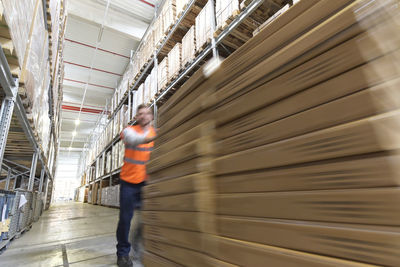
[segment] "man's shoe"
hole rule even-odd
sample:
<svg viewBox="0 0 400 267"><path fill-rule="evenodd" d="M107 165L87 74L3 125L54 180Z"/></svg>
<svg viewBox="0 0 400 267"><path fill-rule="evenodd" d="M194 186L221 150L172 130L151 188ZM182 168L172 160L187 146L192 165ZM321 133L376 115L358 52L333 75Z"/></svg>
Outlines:
<svg viewBox="0 0 400 267"><path fill-rule="evenodd" d="M129 256L120 256L122 257L118 257L117 264L120 267L133 267L133 264Z"/></svg>

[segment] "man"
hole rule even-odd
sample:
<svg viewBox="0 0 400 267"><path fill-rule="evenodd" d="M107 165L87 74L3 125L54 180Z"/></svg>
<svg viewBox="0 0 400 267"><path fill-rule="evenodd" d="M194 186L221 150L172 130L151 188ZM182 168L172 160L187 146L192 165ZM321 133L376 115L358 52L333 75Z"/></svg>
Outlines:
<svg viewBox="0 0 400 267"><path fill-rule="evenodd" d="M153 149L154 143L153 141L156 135L155 129L152 126L153 114L151 109L145 105L140 105L137 109L136 119L137 125L133 126L129 126L122 131L121 138L125 145L125 150L124 163L121 170L120 177L120 210L119 221L117 231L117 254L118 258L117 265L123 267L127 267L134 266L129 256L131 245L129 242L129 236L131 221L135 209L141 208L141 190L144 185L147 178L146 168L146 164L150 158L150 154Z"/></svg>

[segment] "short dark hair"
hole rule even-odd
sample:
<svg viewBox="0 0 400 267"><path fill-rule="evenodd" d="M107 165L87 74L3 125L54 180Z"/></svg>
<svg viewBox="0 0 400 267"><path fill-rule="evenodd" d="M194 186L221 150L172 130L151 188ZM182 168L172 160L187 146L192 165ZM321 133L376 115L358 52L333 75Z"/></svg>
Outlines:
<svg viewBox="0 0 400 267"><path fill-rule="evenodd" d="M138 114L139 110L146 108L149 108L151 110L153 109L149 106L151 105L145 104L140 104L137 108L137 112Z"/></svg>

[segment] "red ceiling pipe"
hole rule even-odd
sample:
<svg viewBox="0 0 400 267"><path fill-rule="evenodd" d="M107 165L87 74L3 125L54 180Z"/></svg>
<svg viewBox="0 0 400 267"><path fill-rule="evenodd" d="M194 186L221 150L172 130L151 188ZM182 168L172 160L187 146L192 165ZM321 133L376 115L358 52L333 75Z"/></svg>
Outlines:
<svg viewBox="0 0 400 267"><path fill-rule="evenodd" d="M115 88L101 85L91 83L87 83L82 81L66 78L63 79L66 81L68 81L82 84L86 84L97 87L104 88L108 89L115 90Z"/></svg>
<svg viewBox="0 0 400 267"><path fill-rule="evenodd" d="M65 39L65 40L70 42L84 46L91 48L96 49L96 48L97 47L91 45L80 42L66 38ZM129 57L118 53L107 50L101 48L97 48L100 51L101 51L115 55L129 59Z"/></svg>
<svg viewBox="0 0 400 267"><path fill-rule="evenodd" d="M94 68L91 69L93 70L106 73L118 76L123 76L120 74L116 73L100 69ZM64 61L64 63L80 67L90 69L90 67L88 66L83 65L67 61Z"/></svg>
<svg viewBox="0 0 400 267"><path fill-rule="evenodd" d="M66 101L61 102L64 104L68 104L78 106L82 105L79 103L77 103ZM102 107L91 105L85 104L84 107L91 107L96 108L100 108Z"/></svg>
<svg viewBox="0 0 400 267"><path fill-rule="evenodd" d="M139 0L139 1L144 3L154 8L155 6L155 5L144 0Z"/></svg>
<svg viewBox="0 0 400 267"><path fill-rule="evenodd" d="M103 110L87 108L84 108L80 109L80 107L78 107L67 105L62 105L62 109L65 110L76 111L80 112L79 111L88 113L99 114L103 112Z"/></svg>

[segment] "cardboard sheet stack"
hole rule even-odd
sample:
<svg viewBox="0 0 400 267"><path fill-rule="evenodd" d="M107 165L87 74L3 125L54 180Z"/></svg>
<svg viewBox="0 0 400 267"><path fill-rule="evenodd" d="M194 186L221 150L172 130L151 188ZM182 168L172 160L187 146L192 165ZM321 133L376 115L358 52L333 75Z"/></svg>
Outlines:
<svg viewBox="0 0 400 267"><path fill-rule="evenodd" d="M219 69L206 81L199 78L199 71L160 108L160 137L148 168L151 175L150 184L145 189L144 212L146 257L145 266L176 266L210 266L206 259L216 258L221 261L242 266L332 266L397 266L400 259L396 246L400 241L400 181L400 86L400 37L398 31L400 8L397 1L309 0L296 3L222 63ZM200 162L198 154L207 150L205 145L197 147L196 125L211 124L214 118L216 127L215 142L211 141L211 158ZM205 191L196 194L198 186L204 179L195 173L210 174ZM216 216L200 217L192 211L199 206ZM216 92L211 98L205 89L215 88ZM197 257L200 251L212 257Z"/></svg>
<svg viewBox="0 0 400 267"><path fill-rule="evenodd" d="M213 219L212 178L211 166L213 154L213 126L210 122L206 122L208 107L204 105L211 93L208 85L194 91L196 87L204 81L201 72L197 72L197 80L185 84L159 111L160 137L157 142L157 147L152 153L152 158L147 167L150 178L149 184L144 188L143 216L146 253L144 259L145 266L171 266L175 264L186 266L225 266L207 255L208 251L213 248L209 246L209 236L215 234Z"/></svg>
<svg viewBox="0 0 400 267"><path fill-rule="evenodd" d="M400 198L399 181L400 109L399 92L400 78L399 59L400 37L395 33L400 12L394 1L314 1L301 1L279 17L256 36L258 41L248 43L246 50L240 49L222 64L221 71L215 74L217 106L214 116L217 120L218 158L215 164L217 192L216 211L219 239L219 257L230 262L250 266L264 266L266 260L273 266L357 266L361 263L395 266L400 260L399 254L393 248L400 238L399 202Z"/></svg>

